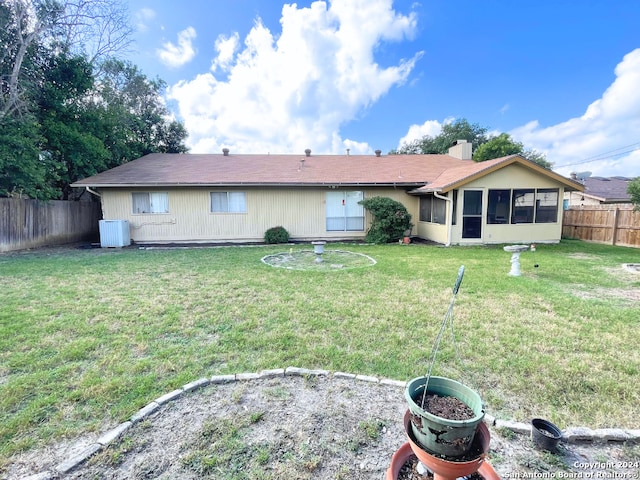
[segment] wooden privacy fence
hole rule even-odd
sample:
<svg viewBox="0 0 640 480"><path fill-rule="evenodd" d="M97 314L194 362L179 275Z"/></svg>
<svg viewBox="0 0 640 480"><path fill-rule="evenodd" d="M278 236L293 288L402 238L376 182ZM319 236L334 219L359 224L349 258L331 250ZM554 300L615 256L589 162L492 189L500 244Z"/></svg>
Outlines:
<svg viewBox="0 0 640 480"><path fill-rule="evenodd" d="M632 205L621 205L594 205L574 207L564 211L562 235L567 238L572 238L621 246L640 247L640 211L634 211Z"/></svg>
<svg viewBox="0 0 640 480"><path fill-rule="evenodd" d="M100 205L96 202L74 201L45 201L8 198L0 198L0 252L85 241L98 238L99 221L101 217Z"/></svg>

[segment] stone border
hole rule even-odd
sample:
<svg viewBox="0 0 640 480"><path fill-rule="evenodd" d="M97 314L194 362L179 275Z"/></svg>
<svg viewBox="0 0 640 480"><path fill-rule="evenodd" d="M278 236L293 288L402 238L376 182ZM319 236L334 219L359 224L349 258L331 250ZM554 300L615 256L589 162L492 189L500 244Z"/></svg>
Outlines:
<svg viewBox="0 0 640 480"><path fill-rule="evenodd" d="M377 264L377 260L370 256L362 253L338 249L326 250L325 254L330 251L334 252L351 254L367 258L370 262L369 264L344 267L329 269L323 269L320 271L336 271L360 268L366 268L374 266ZM261 262L266 265L275 268L281 268L298 271L317 271L321 269L314 268L315 263L307 268L298 268L290 266L269 263L266 259L273 257L277 257L285 255L291 255L286 252L280 252L278 253L266 255L261 258ZM314 250L298 250L294 253L307 252L314 253Z"/></svg>
<svg viewBox="0 0 640 480"><path fill-rule="evenodd" d="M98 452L117 440L135 424L145 419L155 412L162 406L179 398L186 393L211 385L289 376L327 376L331 375L330 371L319 369L308 369L290 366L284 369L263 370L257 373L250 372L221 375L215 375L209 378L201 378L186 384L180 388L160 396L133 414L130 419L103 434L93 443L80 452L55 466L53 471L47 471L25 477L21 480L54 480L70 472L81 465ZM563 431L561 441L574 444L585 443L620 443L629 442L640 443L640 429L631 430L627 429L610 428L593 430L585 427L573 427ZM333 372L334 377L404 388L408 382L396 380L343 372ZM485 413L484 421L489 425L498 428L505 428L519 434L531 434L531 424L499 420L490 415Z"/></svg>

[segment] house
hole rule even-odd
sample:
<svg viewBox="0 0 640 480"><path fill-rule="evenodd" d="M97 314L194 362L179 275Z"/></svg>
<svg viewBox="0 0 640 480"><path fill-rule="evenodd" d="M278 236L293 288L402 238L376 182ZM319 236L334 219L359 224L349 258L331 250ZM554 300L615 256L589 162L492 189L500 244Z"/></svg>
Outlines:
<svg viewBox="0 0 640 480"><path fill-rule="evenodd" d="M292 240L359 240L365 237L371 218L358 202L364 198L386 196L402 202L412 216L412 236L445 244L474 244L532 242L559 242L562 229L562 199L566 191L582 191L582 185L516 155L478 163L471 160L471 144L459 140L446 155L382 155L379 150L373 155L315 155L308 149L302 154L232 155L227 148L220 154L151 154L73 184L101 197L104 220L128 220L131 241L139 243L240 242L262 241L266 230L276 225L286 228Z"/></svg>
<svg viewBox="0 0 640 480"><path fill-rule="evenodd" d="M572 173L571 178L582 183L584 187L583 191L566 192L564 197L565 209L572 207L580 206L614 204L630 204L631 200L630 196L627 192L628 184L634 179L620 176L610 177L588 176Z"/></svg>

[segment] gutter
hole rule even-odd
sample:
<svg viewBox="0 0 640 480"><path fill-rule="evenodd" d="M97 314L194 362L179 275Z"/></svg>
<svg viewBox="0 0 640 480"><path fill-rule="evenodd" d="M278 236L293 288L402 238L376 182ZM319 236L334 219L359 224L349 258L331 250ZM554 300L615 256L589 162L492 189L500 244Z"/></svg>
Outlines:
<svg viewBox="0 0 640 480"><path fill-rule="evenodd" d="M452 231L452 222L453 224L452 218L447 220L447 241L445 245L447 247L449 247L451 243ZM441 199L449 203L450 209L453 214L453 201L451 198L440 195L437 191L433 191L434 197Z"/></svg>

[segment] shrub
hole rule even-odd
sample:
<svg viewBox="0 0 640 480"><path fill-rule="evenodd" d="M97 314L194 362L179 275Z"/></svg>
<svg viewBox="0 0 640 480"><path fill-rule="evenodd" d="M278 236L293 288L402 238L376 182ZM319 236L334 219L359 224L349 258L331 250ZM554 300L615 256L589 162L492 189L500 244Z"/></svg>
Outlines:
<svg viewBox="0 0 640 480"><path fill-rule="evenodd" d="M372 214L373 218L371 226L366 235L366 241L373 243L387 243L397 241L404 236L404 232L412 229L411 217L406 208L402 203L387 197L374 197L358 202Z"/></svg>
<svg viewBox="0 0 640 480"><path fill-rule="evenodd" d="M267 230L264 237L266 243L270 244L283 243L287 243L289 240L289 234L285 228L281 226L276 226L278 227L273 227Z"/></svg>

